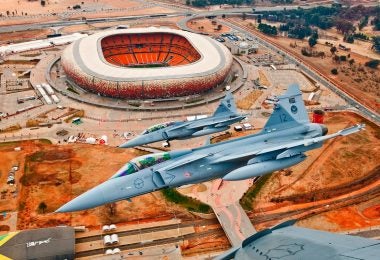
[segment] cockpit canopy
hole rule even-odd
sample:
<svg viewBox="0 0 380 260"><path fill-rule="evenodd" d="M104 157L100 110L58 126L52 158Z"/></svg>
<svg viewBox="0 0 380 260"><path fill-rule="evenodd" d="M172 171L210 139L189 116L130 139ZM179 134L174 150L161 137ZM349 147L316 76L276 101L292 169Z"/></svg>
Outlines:
<svg viewBox="0 0 380 260"><path fill-rule="evenodd" d="M172 125L176 122L172 121L169 121L171 122L167 122L159 124L154 125L145 130L140 134L143 135L154 132L167 127Z"/></svg>
<svg viewBox="0 0 380 260"><path fill-rule="evenodd" d="M163 153L159 153L144 155L133 159L129 162L124 165L120 170L111 177L111 179L114 178L120 177L134 173L141 170L152 166L157 164L171 159L170 153L164 152Z"/></svg>

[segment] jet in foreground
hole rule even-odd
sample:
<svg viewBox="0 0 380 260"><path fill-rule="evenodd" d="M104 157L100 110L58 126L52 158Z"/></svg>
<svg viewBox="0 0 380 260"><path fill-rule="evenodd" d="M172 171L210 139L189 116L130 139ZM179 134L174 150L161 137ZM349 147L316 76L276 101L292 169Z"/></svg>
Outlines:
<svg viewBox="0 0 380 260"><path fill-rule="evenodd" d="M214 114L210 117L195 119L187 121L172 121L152 126L144 131L137 137L119 146L122 148L128 148L165 140L170 147L169 141L176 139L187 139L220 132L227 130L233 124L246 118L246 116L237 113L233 95L228 91L225 98L222 100Z"/></svg>
<svg viewBox="0 0 380 260"><path fill-rule="evenodd" d="M226 260L230 259L249 260L253 259L262 260L274 259L291 260L298 260L302 259L313 260L346 260L350 259L354 260L375 260L379 259L380 253L380 241L377 240L327 232L292 226L295 221L291 220L269 229L262 230L243 241L241 247L232 248L225 253L213 259L216 260Z"/></svg>
<svg viewBox="0 0 380 260"><path fill-rule="evenodd" d="M345 129L333 134L327 135L328 129L323 125L310 123L298 85L291 85L286 93L279 97L272 114L264 127L259 133L215 144L208 144L199 148L166 152L146 155L135 158L126 164L108 180L81 195L59 208L56 212L68 212L82 210L121 200L127 199L168 187L173 187L202 182L217 178L221 178L230 181L247 179L266 174L295 165L306 159L304 152L321 147L324 141L339 136L345 136L362 130L365 125L358 125Z"/></svg>

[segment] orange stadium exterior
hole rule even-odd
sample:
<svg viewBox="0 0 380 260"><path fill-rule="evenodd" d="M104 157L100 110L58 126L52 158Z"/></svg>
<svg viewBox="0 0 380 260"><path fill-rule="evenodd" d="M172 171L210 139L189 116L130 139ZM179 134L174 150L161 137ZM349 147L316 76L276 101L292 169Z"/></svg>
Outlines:
<svg viewBox="0 0 380 260"><path fill-rule="evenodd" d="M108 30L85 37L73 43L64 50L61 59L62 65L69 79L82 88L100 95L118 98L137 99L144 99L165 98L195 94L204 92L213 88L224 81L229 72L232 65L232 55L225 46L209 37L184 31L164 28L136 28L134 29Z"/></svg>

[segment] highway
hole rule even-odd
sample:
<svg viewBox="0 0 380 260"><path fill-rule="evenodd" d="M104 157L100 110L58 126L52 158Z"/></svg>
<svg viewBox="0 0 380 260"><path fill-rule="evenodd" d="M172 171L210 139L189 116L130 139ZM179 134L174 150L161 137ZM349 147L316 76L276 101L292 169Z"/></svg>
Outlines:
<svg viewBox="0 0 380 260"><path fill-rule="evenodd" d="M204 11L196 12L183 8L183 10L179 10L181 8L170 5L158 3L152 4L155 5L175 9L179 12L171 13L158 13L150 15L126 16L113 17L97 18L90 18L85 20L79 19L67 20L55 21L43 23L19 24L18 25L2 26L0 28L0 33L12 32L30 30L36 30L45 28L56 27L61 27L82 24L91 24L98 23L123 21L143 19L154 19L160 17L165 17L188 16L189 19L193 19L199 17L211 16L215 16L225 14L227 15L252 12L252 7L236 8L224 9L212 11ZM296 9L300 6L276 6L274 7L256 7L255 10L256 12L265 11L274 11L283 10L285 7L287 10ZM306 5L301 8L308 9L314 7L318 5Z"/></svg>
<svg viewBox="0 0 380 260"><path fill-rule="evenodd" d="M74 25L87 24L91 24L98 23L123 21L143 19L154 19L160 17L159 15L166 17L184 16L184 13L169 13L171 14L163 13L160 14L149 15L129 16L116 17L104 18L96 18L84 20L79 19L62 21L58 21L43 23L24 24L20 25L16 25L4 26L0 27L0 33L14 32L18 31L35 30L53 27L62 27Z"/></svg>

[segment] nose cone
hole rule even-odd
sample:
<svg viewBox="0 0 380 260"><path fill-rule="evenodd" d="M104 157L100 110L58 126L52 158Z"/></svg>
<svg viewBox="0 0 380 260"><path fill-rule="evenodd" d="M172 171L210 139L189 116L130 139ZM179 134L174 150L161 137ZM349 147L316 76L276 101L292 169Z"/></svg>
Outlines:
<svg viewBox="0 0 380 260"><path fill-rule="evenodd" d="M131 147L143 145L160 141L164 140L162 133L162 131L157 131L150 133L141 135L119 146L121 148L131 148Z"/></svg>
<svg viewBox="0 0 380 260"><path fill-rule="evenodd" d="M328 132L328 128L324 125L320 125L322 132L322 136L325 136Z"/></svg>
<svg viewBox="0 0 380 260"><path fill-rule="evenodd" d="M58 213L69 212L84 210L96 207L104 204L107 203L105 200L103 195L102 184L84 193L72 200L65 204L57 210L54 212Z"/></svg>
<svg viewBox="0 0 380 260"><path fill-rule="evenodd" d="M145 139L145 137L143 136L139 136L135 138L130 140L123 144L118 147L123 148L131 148L137 146L143 145L147 143L148 143Z"/></svg>

